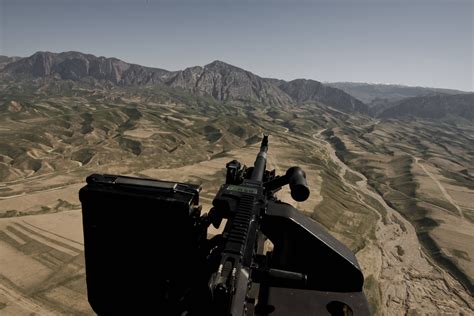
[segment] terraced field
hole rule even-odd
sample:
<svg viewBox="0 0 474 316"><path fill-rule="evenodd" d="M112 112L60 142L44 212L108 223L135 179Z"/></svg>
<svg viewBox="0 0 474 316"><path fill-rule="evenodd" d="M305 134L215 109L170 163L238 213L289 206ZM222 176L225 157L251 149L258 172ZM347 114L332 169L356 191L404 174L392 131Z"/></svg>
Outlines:
<svg viewBox="0 0 474 316"><path fill-rule="evenodd" d="M44 315L67 314L92 314L86 296L82 235L80 229L82 220L79 211L74 211L38 216L33 216L4 219L0 222L0 250L2 254L0 261L2 267L0 289L0 299L2 303L2 312L6 315L29 315L33 314Z"/></svg>

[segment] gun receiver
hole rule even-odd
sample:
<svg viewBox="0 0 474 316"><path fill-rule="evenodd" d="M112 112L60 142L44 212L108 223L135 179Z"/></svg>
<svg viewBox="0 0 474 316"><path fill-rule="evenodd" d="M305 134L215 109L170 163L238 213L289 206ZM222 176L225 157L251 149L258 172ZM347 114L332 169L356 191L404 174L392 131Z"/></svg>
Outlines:
<svg viewBox="0 0 474 316"><path fill-rule="evenodd" d="M277 176L274 170L267 170L268 135L264 136L253 167L248 168L234 159L227 164L226 182L221 186L212 202L213 206L208 214L200 215L199 196L200 187L187 184L114 176L91 175L88 179L88 185L79 191L83 209L86 267L89 301L96 313L109 314L127 311L160 312L167 315L289 315L369 315L368 304L362 290L364 280L356 259L350 250L325 231L322 227L289 205L278 200L274 194L288 183L293 199L304 202L310 195L304 171L298 167L289 168L283 176ZM120 247L110 245L115 238L130 246L127 250L136 256L122 264L120 260L115 261ZM153 255L136 250L135 243L160 247L160 260L153 259ZM211 238L206 238L209 225L219 228L223 220L227 220L223 232ZM134 269L135 276L122 278L120 285L115 278L130 272L126 270ZM144 286L152 281L157 288L156 293L149 293ZM155 227L156 237L142 230L148 228L151 222ZM273 245L273 251L264 251L267 238ZM135 227L125 239L119 231ZM172 223L180 227L179 237L171 230ZM133 208L138 214L123 218ZM118 310L114 304L118 301L123 302ZM194 268L189 270L189 262Z"/></svg>

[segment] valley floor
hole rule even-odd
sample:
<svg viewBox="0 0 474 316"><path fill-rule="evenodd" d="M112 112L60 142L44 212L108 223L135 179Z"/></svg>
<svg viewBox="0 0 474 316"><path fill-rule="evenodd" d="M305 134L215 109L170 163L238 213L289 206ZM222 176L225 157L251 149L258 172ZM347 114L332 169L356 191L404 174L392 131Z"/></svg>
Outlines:
<svg viewBox="0 0 474 316"><path fill-rule="evenodd" d="M455 279L436 264L425 253L419 243L413 226L368 185L366 177L341 161L333 148L320 133L315 133L311 140L284 131L271 137L268 166L282 173L293 164L299 164L306 170L311 190L311 199L302 203L292 202L288 189L278 193L280 198L294 205L307 214L327 211L324 206L333 197L332 193L347 191L354 197L354 203L365 210L364 216L370 219L368 232L362 233L366 228L360 213L346 210L342 214L349 222L330 220L331 214L320 215L320 221L330 229L334 235L355 250L366 278L366 292L372 305L383 315L397 315L407 313L448 314L461 313L470 314L474 309L474 300ZM81 216L77 193L82 183L62 184L50 177L51 182L45 181L50 175L14 184L35 188L34 192L5 197L0 200L0 210L13 209L25 212L30 212L28 216L0 218L0 253L1 272L0 305L4 314L21 315L92 314L86 295ZM156 178L199 183L204 187L201 197L203 209L208 210L214 194L224 178L223 169L230 157L252 164L257 148L256 144L229 151L227 155L176 168L152 168L137 170L134 174ZM337 188L325 189L329 184L330 176L335 176L340 183ZM317 164L310 159L309 152L321 158ZM36 185L37 181L44 182L46 189L42 190ZM297 143L311 142L311 146L293 146ZM348 232L347 227L356 225L356 232ZM48 210L41 214L41 206L48 206ZM325 164L327 171L323 173L320 164ZM64 201L62 206L55 208L59 201ZM38 215L31 214L36 208ZM57 187L50 188L53 181ZM369 237L371 229L374 235Z"/></svg>

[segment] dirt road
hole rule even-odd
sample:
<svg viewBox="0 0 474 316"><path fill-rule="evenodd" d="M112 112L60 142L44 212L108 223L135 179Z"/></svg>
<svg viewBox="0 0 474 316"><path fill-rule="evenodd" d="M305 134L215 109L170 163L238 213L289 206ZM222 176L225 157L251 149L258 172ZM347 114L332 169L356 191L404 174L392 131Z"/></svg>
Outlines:
<svg viewBox="0 0 474 316"><path fill-rule="evenodd" d="M441 192L447 201L455 207L458 212L460 217L464 220L464 214L462 210L452 198L449 194L445 188L437 178L426 168L423 164L419 163L419 158L412 156L415 161L416 164L424 171L427 176L429 176L438 187Z"/></svg>

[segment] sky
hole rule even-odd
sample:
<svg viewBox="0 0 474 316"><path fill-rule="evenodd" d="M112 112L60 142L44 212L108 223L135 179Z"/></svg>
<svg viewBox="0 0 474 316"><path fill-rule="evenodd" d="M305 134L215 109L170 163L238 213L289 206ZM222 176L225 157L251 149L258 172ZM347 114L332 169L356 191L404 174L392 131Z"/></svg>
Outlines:
<svg viewBox="0 0 474 316"><path fill-rule="evenodd" d="M166 1L150 0L0 0L0 55L26 57L37 51L78 51L99 56L114 57L133 63L170 70L180 70L190 66L204 65L216 60L221 60L262 76L288 80L304 78L327 82L344 81L398 84L456 89L474 91L474 29L474 0L461 1L451 0L335 0L331 1L267 0L213 0L170 0Z"/></svg>

